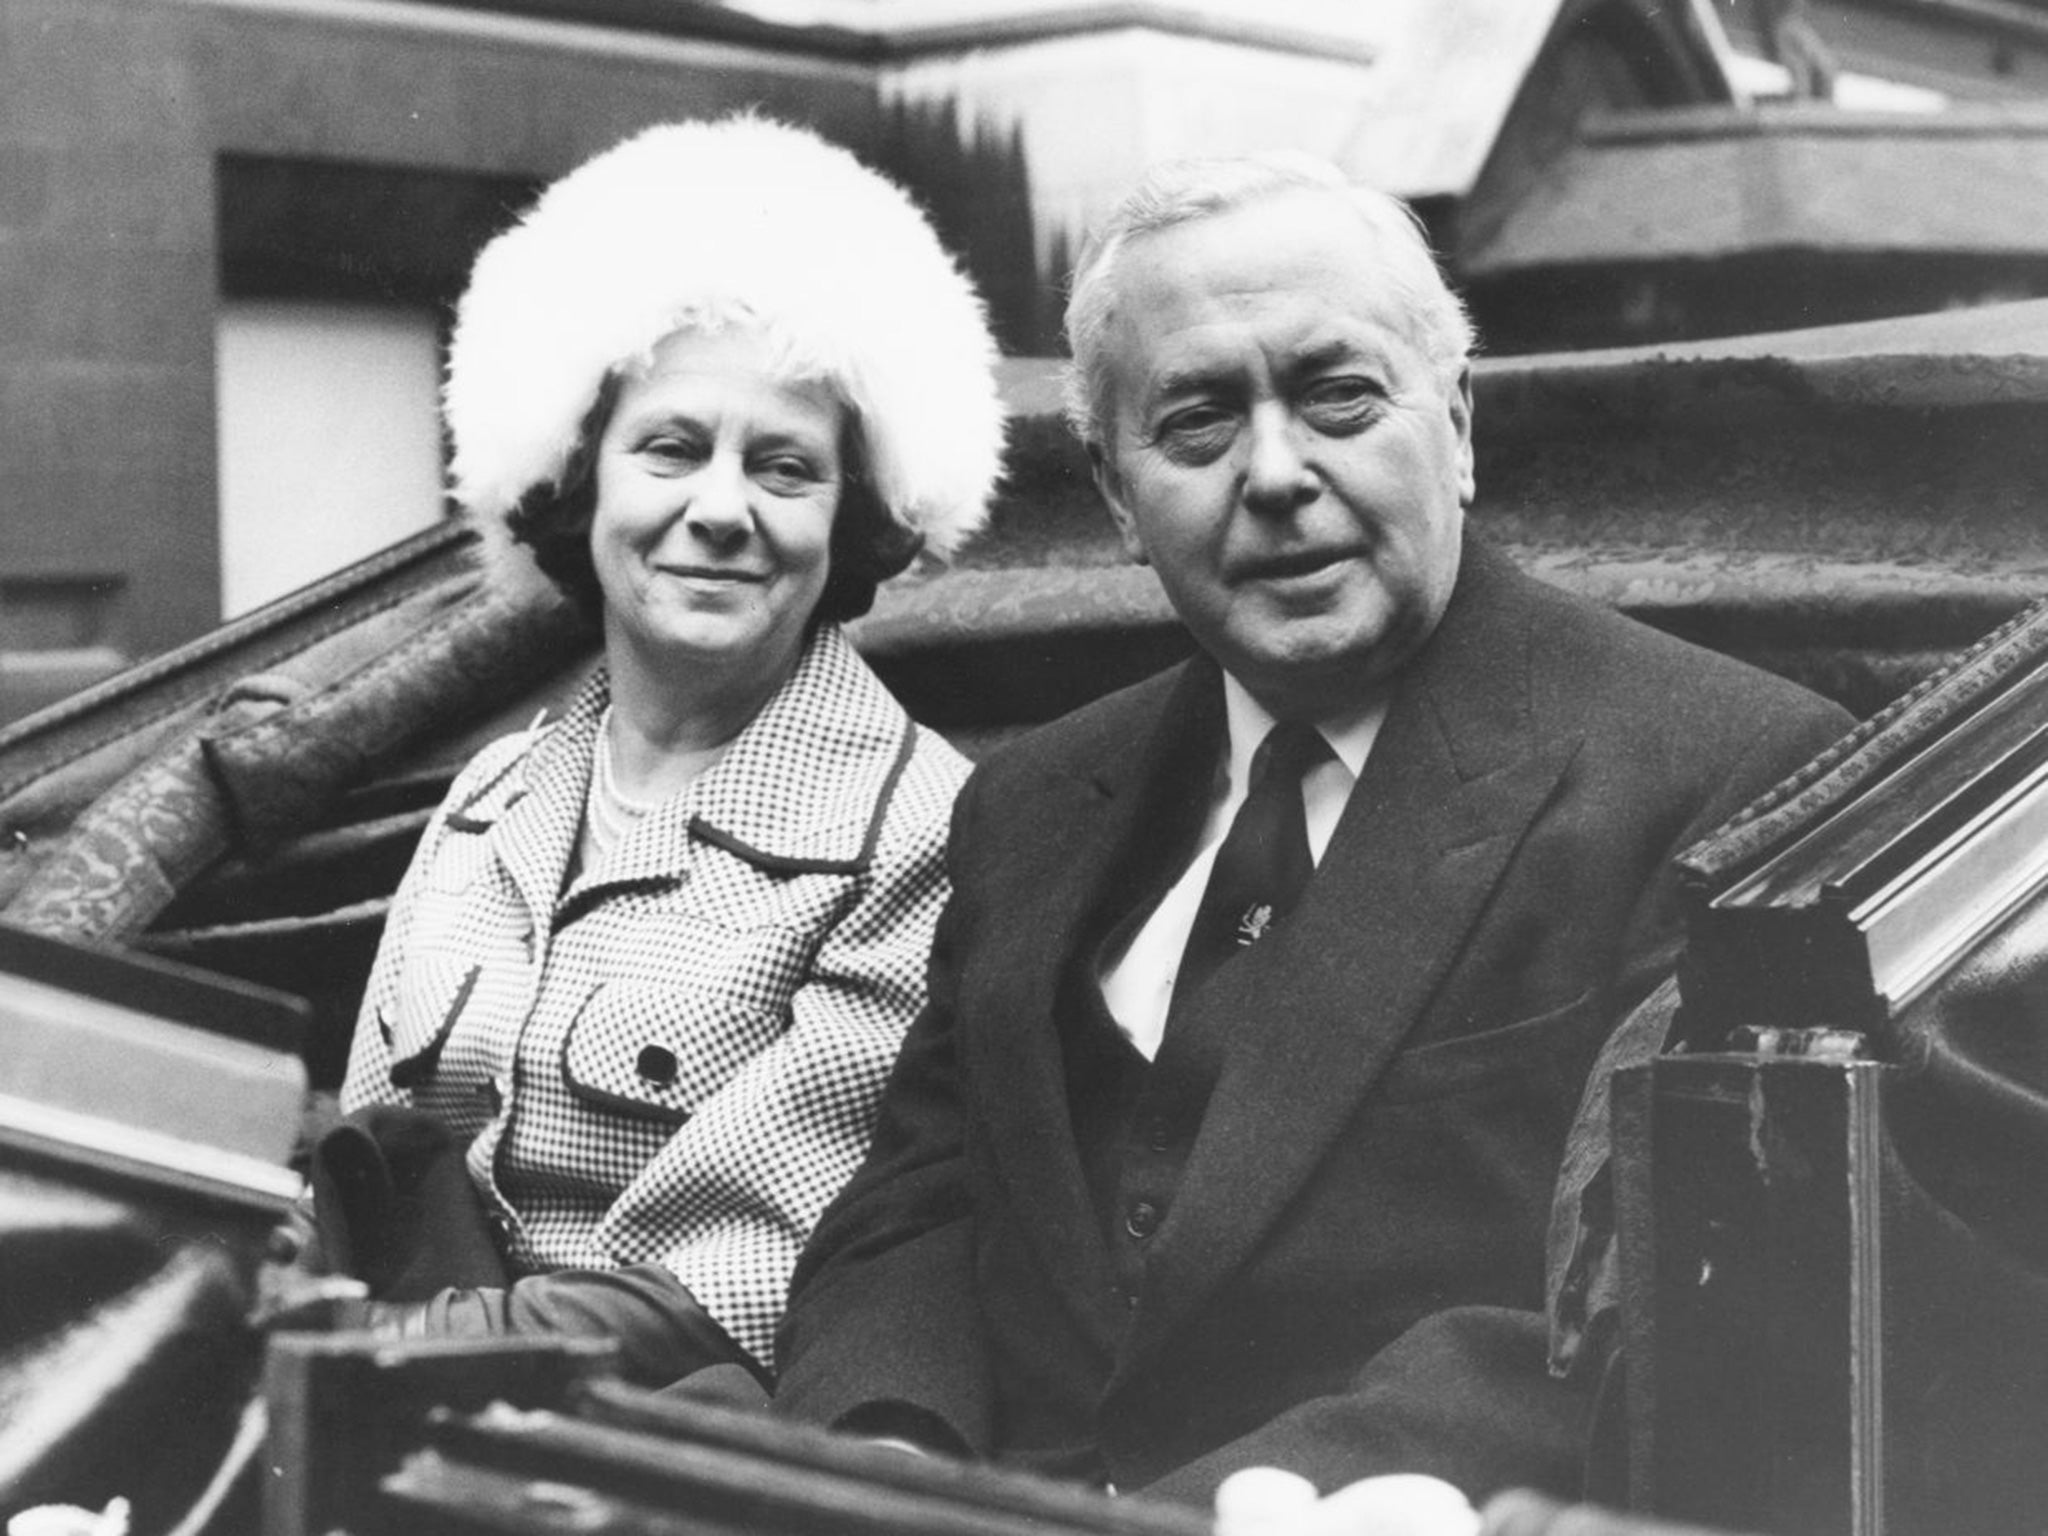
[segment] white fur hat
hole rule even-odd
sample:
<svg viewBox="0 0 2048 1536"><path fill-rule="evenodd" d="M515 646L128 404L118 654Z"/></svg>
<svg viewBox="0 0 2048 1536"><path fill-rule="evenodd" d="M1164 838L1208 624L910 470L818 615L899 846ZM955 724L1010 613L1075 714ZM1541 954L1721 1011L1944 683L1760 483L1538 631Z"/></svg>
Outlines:
<svg viewBox="0 0 2048 1536"><path fill-rule="evenodd" d="M558 480L607 373L646 361L664 337L685 328L759 327L782 352L793 375L828 380L858 415L868 470L883 506L943 555L981 525L1000 466L1004 430L991 369L996 353L979 299L918 209L899 188L808 131L752 116L651 127L553 183L526 217L482 250L457 313L444 396L455 497L501 551L504 515L533 487Z"/></svg>

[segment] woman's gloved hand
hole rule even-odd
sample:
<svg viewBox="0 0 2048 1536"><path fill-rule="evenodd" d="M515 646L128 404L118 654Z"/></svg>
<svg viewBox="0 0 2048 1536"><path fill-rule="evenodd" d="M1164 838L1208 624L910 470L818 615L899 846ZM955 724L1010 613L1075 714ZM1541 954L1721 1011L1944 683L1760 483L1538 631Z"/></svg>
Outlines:
<svg viewBox="0 0 2048 1536"><path fill-rule="evenodd" d="M518 1335L561 1335L608 1338L618 1343L620 1375L634 1384L659 1388L707 1366L737 1362L766 1384L765 1374L670 1272L656 1264L641 1264L614 1270L568 1270L520 1279L507 1287L448 1288L421 1302L365 1302L360 1322L366 1329L392 1339Z"/></svg>

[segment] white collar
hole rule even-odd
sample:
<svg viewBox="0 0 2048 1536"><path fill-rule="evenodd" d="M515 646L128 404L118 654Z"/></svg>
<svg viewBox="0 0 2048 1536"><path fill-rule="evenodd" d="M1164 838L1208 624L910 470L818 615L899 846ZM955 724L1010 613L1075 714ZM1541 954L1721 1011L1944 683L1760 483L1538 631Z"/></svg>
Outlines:
<svg viewBox="0 0 2048 1536"><path fill-rule="evenodd" d="M1248 780L1252 756L1278 721L1234 676L1223 672L1228 744L1227 772L1232 789L1241 788ZM1366 700L1352 709L1320 717L1312 722L1354 781L1361 772L1387 711L1386 690L1376 688Z"/></svg>

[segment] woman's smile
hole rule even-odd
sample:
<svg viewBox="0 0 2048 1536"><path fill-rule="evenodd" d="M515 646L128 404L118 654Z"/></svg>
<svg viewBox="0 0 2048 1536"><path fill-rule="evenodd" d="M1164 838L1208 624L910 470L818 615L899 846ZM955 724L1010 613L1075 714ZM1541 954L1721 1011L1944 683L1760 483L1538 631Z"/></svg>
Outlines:
<svg viewBox="0 0 2048 1536"><path fill-rule="evenodd" d="M770 578L766 572L733 568L690 564L656 563L655 570L673 579L714 589L743 585L763 585Z"/></svg>

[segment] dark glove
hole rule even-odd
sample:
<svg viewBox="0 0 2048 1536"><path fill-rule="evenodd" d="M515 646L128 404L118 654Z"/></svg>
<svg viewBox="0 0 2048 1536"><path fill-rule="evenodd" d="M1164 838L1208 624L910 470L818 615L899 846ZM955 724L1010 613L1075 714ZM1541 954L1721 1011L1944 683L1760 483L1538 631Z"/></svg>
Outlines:
<svg viewBox="0 0 2048 1536"><path fill-rule="evenodd" d="M508 1279L482 1204L465 1167L465 1149L436 1117L419 1109L378 1105L362 1108L325 1134L314 1148L309 1175L314 1192L321 1265L331 1272L352 1275L368 1283L372 1296L415 1303L435 1297L444 1287L500 1287Z"/></svg>
<svg viewBox="0 0 2048 1536"><path fill-rule="evenodd" d="M659 1388L699 1369L720 1364L738 1364L767 1386L767 1376L669 1271L653 1263L612 1270L569 1270L524 1278L505 1288L444 1289L423 1302L368 1302L362 1325L386 1338L481 1337L504 1335L561 1335L610 1338L618 1344L620 1375L634 1384Z"/></svg>

